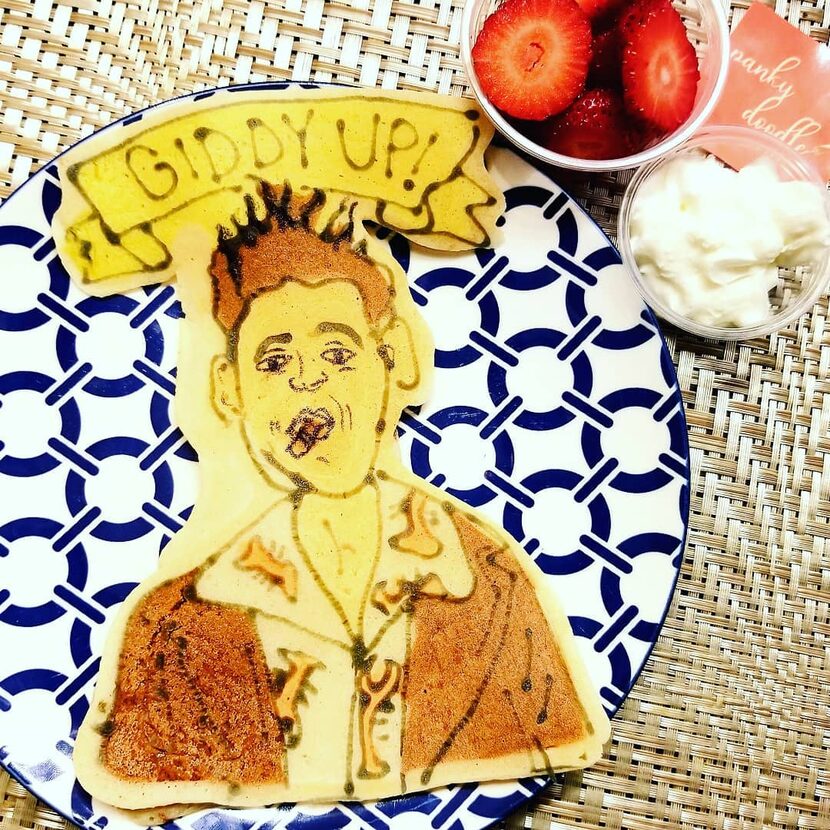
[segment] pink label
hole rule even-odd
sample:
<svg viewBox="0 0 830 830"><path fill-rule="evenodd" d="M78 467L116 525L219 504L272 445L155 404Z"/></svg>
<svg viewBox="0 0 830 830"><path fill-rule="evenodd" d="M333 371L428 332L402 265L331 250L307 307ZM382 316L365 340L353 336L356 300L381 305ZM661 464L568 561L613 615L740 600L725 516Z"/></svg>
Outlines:
<svg viewBox="0 0 830 830"><path fill-rule="evenodd" d="M745 125L767 133L783 141L812 162L826 179L830 177L830 48L821 45L757 1L749 9L731 36L731 60L725 89L709 120L710 124ZM741 150L720 144L716 153L727 163L737 168L751 160Z"/></svg>

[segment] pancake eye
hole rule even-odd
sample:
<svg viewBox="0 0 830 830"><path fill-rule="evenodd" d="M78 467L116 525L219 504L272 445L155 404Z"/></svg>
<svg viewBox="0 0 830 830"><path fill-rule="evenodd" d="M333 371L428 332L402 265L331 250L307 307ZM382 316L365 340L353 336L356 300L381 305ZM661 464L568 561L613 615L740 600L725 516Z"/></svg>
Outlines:
<svg viewBox="0 0 830 830"><path fill-rule="evenodd" d="M281 350L266 353L256 364L257 370L268 373L281 374L293 358L293 356Z"/></svg>
<svg viewBox="0 0 830 830"><path fill-rule="evenodd" d="M343 346L334 347L328 348L321 353L322 358L333 365L340 367L345 366L355 357L355 352Z"/></svg>

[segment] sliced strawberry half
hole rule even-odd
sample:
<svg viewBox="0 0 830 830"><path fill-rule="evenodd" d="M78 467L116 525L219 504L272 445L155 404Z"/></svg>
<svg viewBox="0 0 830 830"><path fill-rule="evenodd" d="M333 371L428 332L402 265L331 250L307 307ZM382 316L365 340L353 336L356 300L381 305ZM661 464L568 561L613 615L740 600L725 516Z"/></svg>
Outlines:
<svg viewBox="0 0 830 830"><path fill-rule="evenodd" d="M623 47L622 74L624 101L629 110L649 123L666 131L675 129L686 120L693 108L700 76L695 50L689 41L681 18L674 9L652 12L643 24L630 26L626 33L626 41Z"/></svg>
<svg viewBox="0 0 830 830"><path fill-rule="evenodd" d="M508 0L487 19L472 51L475 72L486 96L497 108L514 117L527 120L542 120L564 110L584 88L591 56L591 30L589 20L574 0Z"/></svg>
<svg viewBox="0 0 830 830"><path fill-rule="evenodd" d="M622 102L617 93L607 89L593 89L578 97L569 109L548 123L540 140L550 150L576 158L589 159L608 159L622 157L632 153L632 137Z"/></svg>
<svg viewBox="0 0 830 830"><path fill-rule="evenodd" d="M587 83L588 87L601 88L621 89L621 38L619 30L615 27L597 33L594 37L593 44L593 57L589 69Z"/></svg>

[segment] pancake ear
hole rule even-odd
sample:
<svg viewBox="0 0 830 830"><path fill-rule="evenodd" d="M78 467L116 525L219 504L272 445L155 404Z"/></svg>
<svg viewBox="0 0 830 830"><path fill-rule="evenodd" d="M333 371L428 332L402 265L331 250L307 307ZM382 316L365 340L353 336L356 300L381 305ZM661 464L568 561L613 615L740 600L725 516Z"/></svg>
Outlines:
<svg viewBox="0 0 830 830"><path fill-rule="evenodd" d="M411 329L405 320L401 318L396 318L383 335L383 343L379 346L378 351L388 371L392 374L398 388L404 390L411 390L420 382L420 369Z"/></svg>
<svg viewBox="0 0 830 830"><path fill-rule="evenodd" d="M215 355L211 364L211 396L213 408L222 420L226 422L238 419L241 415L241 399L238 386L238 377L236 367L223 355Z"/></svg>

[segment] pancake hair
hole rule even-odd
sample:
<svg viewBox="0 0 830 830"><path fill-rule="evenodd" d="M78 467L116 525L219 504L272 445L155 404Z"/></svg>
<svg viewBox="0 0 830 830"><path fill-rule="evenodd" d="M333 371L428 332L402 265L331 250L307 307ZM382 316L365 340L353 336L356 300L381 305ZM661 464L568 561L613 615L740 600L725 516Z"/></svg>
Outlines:
<svg viewBox="0 0 830 830"><path fill-rule="evenodd" d="M278 288L288 280L312 285L344 279L354 284L361 296L367 318L374 326L392 307L394 289L379 266L368 256L365 241L354 242L356 203L340 200L326 221L322 222L322 213L328 201L327 194L320 188L297 194L287 182L280 187L261 181L257 189L265 213L251 194L245 196L246 215L243 222L232 216L233 229L219 226L217 245L211 260L212 314L228 336L229 356L235 356L239 328L247 313L251 301L261 293Z"/></svg>

